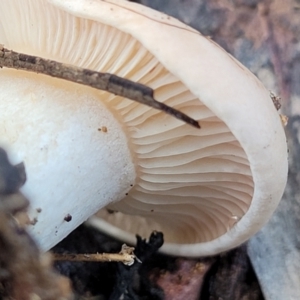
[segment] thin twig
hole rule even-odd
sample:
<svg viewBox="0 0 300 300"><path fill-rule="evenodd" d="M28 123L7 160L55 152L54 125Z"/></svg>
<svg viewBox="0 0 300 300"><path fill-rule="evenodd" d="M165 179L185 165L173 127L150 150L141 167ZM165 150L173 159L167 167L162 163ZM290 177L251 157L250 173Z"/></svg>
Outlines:
<svg viewBox="0 0 300 300"><path fill-rule="evenodd" d="M0 45L0 67L4 67L17 69L39 73L85 85L101 90L107 91L116 95L124 97L149 106L162 111L173 116L178 119L197 128L200 128L199 123L185 114L154 99L153 96L154 90L146 86L112 74L106 73L102 73L61 63L55 61L16 52L7 49Z"/></svg>
<svg viewBox="0 0 300 300"><path fill-rule="evenodd" d="M81 262L85 261L96 262L121 262L129 266L133 264L136 259L139 263L140 262L138 258L135 256L134 252L134 248L128 246L124 244L122 247L122 250L118 253L105 253L99 254L101 253L91 254L65 254L53 253L53 256L54 260L59 261L72 261Z"/></svg>

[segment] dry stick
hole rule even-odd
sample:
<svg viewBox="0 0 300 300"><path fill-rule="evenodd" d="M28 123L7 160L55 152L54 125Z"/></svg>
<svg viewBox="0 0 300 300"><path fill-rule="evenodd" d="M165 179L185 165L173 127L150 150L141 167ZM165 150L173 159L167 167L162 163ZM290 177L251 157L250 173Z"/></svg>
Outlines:
<svg viewBox="0 0 300 300"><path fill-rule="evenodd" d="M133 252L134 250L135 249L124 244L120 253L105 253L99 254L101 253L93 254L64 254L54 253L52 254L55 261L72 261L81 262L85 261L94 262L121 262L129 266L133 264L136 259L139 263L140 261L135 255Z"/></svg>
<svg viewBox="0 0 300 300"><path fill-rule="evenodd" d="M102 73L69 65L46 59L16 52L6 49L0 44L0 67L4 67L24 70L39 73L85 85L101 90L107 91L116 95L124 97L149 106L162 111L173 116L178 119L197 128L200 128L199 123L185 114L154 99L153 96L154 90L142 84L134 82L112 74L106 73Z"/></svg>
<svg viewBox="0 0 300 300"><path fill-rule="evenodd" d="M122 262L126 264L131 264L134 260L130 255L114 254L110 253L106 253L98 254L100 253L94 254L62 254L54 253L53 256L54 260L59 261L75 261L80 262L84 261L97 262L112 262L110 261L117 262Z"/></svg>

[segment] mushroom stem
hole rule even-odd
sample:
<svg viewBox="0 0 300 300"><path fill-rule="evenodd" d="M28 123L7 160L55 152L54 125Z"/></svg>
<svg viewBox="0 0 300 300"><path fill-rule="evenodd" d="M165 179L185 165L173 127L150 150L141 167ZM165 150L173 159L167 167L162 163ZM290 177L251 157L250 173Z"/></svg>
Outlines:
<svg viewBox="0 0 300 300"><path fill-rule="evenodd" d="M52 60L45 59L38 57L20 53L9 50L0 45L0 67L4 67L17 69L39 73L85 85L101 90L107 91L116 95L124 97L149 106L162 111L173 116L178 119L197 128L200 128L199 123L185 114L165 104L158 101L153 98L154 90L142 84L111 74L98 72L57 62Z"/></svg>
<svg viewBox="0 0 300 300"><path fill-rule="evenodd" d="M0 128L1 144L6 146L12 163L16 164L23 160L26 169L27 181L21 190L31 203L29 214L32 224L29 229L43 249L48 249L83 222L96 211L114 201L118 201L124 198L136 181L135 166L135 159L129 146L128 138L119 119L110 110L105 103L105 97L110 97L106 93L102 93L85 86L51 77L19 70L3 69L0 73L1 90L0 97L1 124ZM73 216L70 222L65 221L66 215ZM30 187L35 185L36 189Z"/></svg>

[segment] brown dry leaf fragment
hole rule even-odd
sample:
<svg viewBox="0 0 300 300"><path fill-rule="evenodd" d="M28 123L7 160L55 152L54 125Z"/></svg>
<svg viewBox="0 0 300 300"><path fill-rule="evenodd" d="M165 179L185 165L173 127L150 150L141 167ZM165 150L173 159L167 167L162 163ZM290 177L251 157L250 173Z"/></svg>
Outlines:
<svg viewBox="0 0 300 300"><path fill-rule="evenodd" d="M41 253L30 236L27 233L25 227L26 219L28 219L26 212L29 202L17 189L24 184L26 176L24 165L20 164L16 166L11 165L4 150L0 148L0 233L0 299L29 300L35 299L52 300L64 300L71 299L72 295L69 280L55 272L52 266L52 260L49 255ZM21 219L25 219L24 223Z"/></svg>
<svg viewBox="0 0 300 300"><path fill-rule="evenodd" d="M151 274L150 277L155 283L163 289L165 296L165 300L198 299L200 294L203 281L205 275L210 268L214 260L201 261L186 259L176 259L176 266L179 268L174 272L163 272L161 271L157 274Z"/></svg>
<svg viewBox="0 0 300 300"><path fill-rule="evenodd" d="M18 227L10 215L0 211L0 264L2 267L0 277L0 294L4 299L8 299L25 300L30 299L35 295L41 299L48 300L71 299L71 291L68 279L61 276L52 269L52 260L48 258L48 263L44 263L48 254L41 254L34 243L25 230Z"/></svg>

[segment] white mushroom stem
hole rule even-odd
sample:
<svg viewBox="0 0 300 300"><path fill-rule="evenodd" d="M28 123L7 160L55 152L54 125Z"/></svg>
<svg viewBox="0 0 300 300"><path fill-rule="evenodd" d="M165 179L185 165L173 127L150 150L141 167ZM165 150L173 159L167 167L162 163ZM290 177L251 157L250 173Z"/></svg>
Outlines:
<svg viewBox="0 0 300 300"><path fill-rule="evenodd" d="M22 190L31 202L31 219L34 224L32 229L40 245L45 249L52 247L70 231L82 223L92 214L113 201L121 200L135 182L135 169L124 132L112 114L94 93L92 89L40 75L6 69L1 71L0 75L1 87L0 99L1 123L0 130L1 142L10 145L11 162L18 163L25 160L27 182ZM72 216L72 220L68 222L64 220L68 214Z"/></svg>

